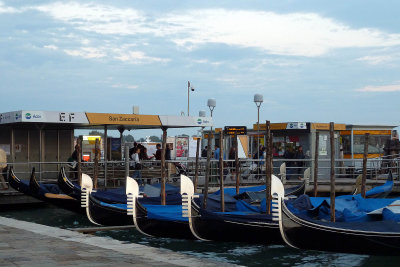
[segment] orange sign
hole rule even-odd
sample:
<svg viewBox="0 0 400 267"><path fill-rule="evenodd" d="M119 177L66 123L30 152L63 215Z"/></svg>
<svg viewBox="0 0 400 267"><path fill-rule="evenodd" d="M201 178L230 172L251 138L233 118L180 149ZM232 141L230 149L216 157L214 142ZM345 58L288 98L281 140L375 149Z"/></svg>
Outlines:
<svg viewBox="0 0 400 267"><path fill-rule="evenodd" d="M132 125L155 126L161 126L160 118L156 115L147 115L125 114L121 114L99 113L86 113L86 115L90 124L96 124L105 125L109 124L116 125Z"/></svg>
<svg viewBox="0 0 400 267"><path fill-rule="evenodd" d="M328 123L312 123L312 129L321 130L329 130L330 124ZM335 122L334 126L334 130L339 131L347 130L346 129L346 125L344 124L336 124Z"/></svg>

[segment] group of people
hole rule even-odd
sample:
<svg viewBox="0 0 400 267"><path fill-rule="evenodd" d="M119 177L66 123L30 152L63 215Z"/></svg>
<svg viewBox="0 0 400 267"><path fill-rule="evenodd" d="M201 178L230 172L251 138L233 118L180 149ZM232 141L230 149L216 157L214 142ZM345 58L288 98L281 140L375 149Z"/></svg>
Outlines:
<svg viewBox="0 0 400 267"><path fill-rule="evenodd" d="M134 146L131 148L129 150L130 168L134 170L133 174L133 178L137 178L140 185L143 185L142 175L141 171L143 168L142 161L145 160L150 160L154 158L156 160L161 160L162 155L162 151L161 144L157 144L156 147L156 153L155 153L151 156L150 157L147 153L147 148L141 144L136 144L138 143L134 142ZM166 160L171 160L171 151L168 144L167 144L166 148L165 157ZM150 179L146 182L150 184Z"/></svg>
<svg viewBox="0 0 400 267"><path fill-rule="evenodd" d="M286 161L287 173L287 177L288 179L295 178L300 179L303 170L304 164L305 155L303 151L303 147L299 146L296 150L291 147L288 147L285 151L284 155L282 156L286 159L290 159L290 161ZM297 159L296 162L292 160Z"/></svg>

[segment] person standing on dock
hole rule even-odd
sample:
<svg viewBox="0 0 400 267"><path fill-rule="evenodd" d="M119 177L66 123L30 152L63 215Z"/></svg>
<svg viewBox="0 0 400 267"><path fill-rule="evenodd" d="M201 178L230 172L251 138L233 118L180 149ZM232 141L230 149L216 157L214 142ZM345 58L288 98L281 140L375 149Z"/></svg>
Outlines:
<svg viewBox="0 0 400 267"><path fill-rule="evenodd" d="M161 159L161 154L162 156L161 152L162 154L161 144L157 144L156 147L156 153L154 154L155 158L155 159L160 161Z"/></svg>
<svg viewBox="0 0 400 267"><path fill-rule="evenodd" d="M219 158L220 153L220 149L218 145L215 145L214 155L214 159L218 160Z"/></svg>
<svg viewBox="0 0 400 267"><path fill-rule="evenodd" d="M305 157L302 146L299 146L296 153L294 157L296 159L298 159L298 161L295 161L295 164L297 168L296 171L296 173L298 177L298 179L302 179L301 178L302 171L304 167L304 161Z"/></svg>
<svg viewBox="0 0 400 267"><path fill-rule="evenodd" d="M133 174L133 178L137 178L138 179L138 183L139 185L143 185L141 170L142 168L139 157L140 152L140 148L138 147L134 147L132 151L132 155L130 157L130 165L134 171Z"/></svg>
<svg viewBox="0 0 400 267"><path fill-rule="evenodd" d="M2 149L0 147L0 183L3 191L4 190L8 190L8 187L6 182L7 176L7 170L8 168L7 163L7 159L6 152Z"/></svg>

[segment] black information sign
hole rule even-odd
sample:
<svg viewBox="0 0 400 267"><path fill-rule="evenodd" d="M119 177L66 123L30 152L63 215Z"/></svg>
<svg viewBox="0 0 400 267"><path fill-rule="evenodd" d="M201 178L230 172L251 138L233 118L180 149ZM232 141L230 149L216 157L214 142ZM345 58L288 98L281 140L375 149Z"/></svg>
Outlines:
<svg viewBox="0 0 400 267"><path fill-rule="evenodd" d="M225 126L224 129L224 134L227 135L235 135L235 132L238 135L247 135L247 127L245 126Z"/></svg>

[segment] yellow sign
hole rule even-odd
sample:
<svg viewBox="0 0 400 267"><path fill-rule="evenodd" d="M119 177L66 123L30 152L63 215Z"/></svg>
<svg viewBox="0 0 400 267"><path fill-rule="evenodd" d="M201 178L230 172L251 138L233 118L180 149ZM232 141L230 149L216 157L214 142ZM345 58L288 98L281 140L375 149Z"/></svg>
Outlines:
<svg viewBox="0 0 400 267"><path fill-rule="evenodd" d="M271 123L270 125L270 129L273 130L285 130L287 127L287 123ZM259 130L261 130L265 131L266 129L266 125L265 123L261 124L260 122L259 126ZM253 130L257 130L257 124L253 124Z"/></svg>
<svg viewBox="0 0 400 267"><path fill-rule="evenodd" d="M161 126L161 121L157 115L147 115L125 114L121 114L99 113L86 113L88 120L90 124L111 125L129 125L152 126Z"/></svg>
<svg viewBox="0 0 400 267"><path fill-rule="evenodd" d="M312 123L311 129L321 130L329 130L330 124L328 123ZM339 131L347 130L346 129L346 125L344 124L334 124L334 130Z"/></svg>

